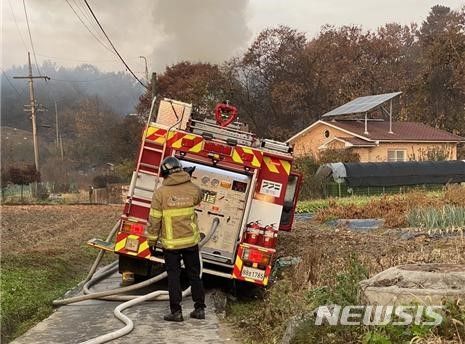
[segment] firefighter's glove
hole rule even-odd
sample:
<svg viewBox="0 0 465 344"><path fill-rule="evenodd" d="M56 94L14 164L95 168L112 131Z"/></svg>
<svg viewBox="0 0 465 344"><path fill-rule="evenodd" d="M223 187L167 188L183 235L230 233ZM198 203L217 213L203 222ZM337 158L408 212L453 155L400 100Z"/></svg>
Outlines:
<svg viewBox="0 0 465 344"><path fill-rule="evenodd" d="M157 237L149 234L147 234L147 238L148 244L151 248L152 246L154 247L156 246L158 239Z"/></svg>
<svg viewBox="0 0 465 344"><path fill-rule="evenodd" d="M156 250L156 246L154 245L150 245L149 248L150 251L152 256L155 255Z"/></svg>
<svg viewBox="0 0 465 344"><path fill-rule="evenodd" d="M190 166L192 167L186 167L182 169L189 174L191 177L196 168L195 166Z"/></svg>

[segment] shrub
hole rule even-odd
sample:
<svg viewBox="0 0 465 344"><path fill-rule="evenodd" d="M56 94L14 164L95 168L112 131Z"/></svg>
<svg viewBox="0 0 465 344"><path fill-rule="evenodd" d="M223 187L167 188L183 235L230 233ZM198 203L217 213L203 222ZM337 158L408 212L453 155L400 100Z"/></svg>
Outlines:
<svg viewBox="0 0 465 344"><path fill-rule="evenodd" d="M46 186L41 183L38 183L37 186L36 195L37 199L41 200L45 200L49 198L50 194Z"/></svg>
<svg viewBox="0 0 465 344"><path fill-rule="evenodd" d="M119 177L120 177L123 182L130 182L133 172L135 169L135 164L134 160L125 160L114 167L115 171L115 174Z"/></svg>
<svg viewBox="0 0 465 344"><path fill-rule="evenodd" d="M121 183L121 179L119 176L113 175L99 175L93 178L93 186L97 188L105 188L108 184L112 184Z"/></svg>
<svg viewBox="0 0 465 344"><path fill-rule="evenodd" d="M246 301L241 301L229 304L228 315L235 320L244 331L258 343L273 343L278 342L284 331L286 326L286 322L292 315L302 312L303 300L292 288L291 282L287 280L279 280L269 290L266 295L264 300Z"/></svg>
<svg viewBox="0 0 465 344"><path fill-rule="evenodd" d="M54 183L53 188L53 192L56 193L66 193L71 192L71 184L69 183Z"/></svg>
<svg viewBox="0 0 465 344"><path fill-rule="evenodd" d="M40 181L40 174L33 165L28 165L23 167L11 167L8 172L10 180L13 184L22 185L27 185L31 183Z"/></svg>
<svg viewBox="0 0 465 344"><path fill-rule="evenodd" d="M455 185L449 185L445 188L445 192L444 197L447 203L450 204L460 206L465 206L465 186L462 186L457 184Z"/></svg>
<svg viewBox="0 0 465 344"><path fill-rule="evenodd" d="M385 196L378 198L371 199L365 204L358 204L353 203L345 204L330 200L327 208L320 210L316 215L317 220L323 222L334 219L357 219L380 218L384 218L386 226L392 228L404 227L408 225L407 216L409 210L419 207L432 207L437 208L444 202L441 198L433 197L423 192L412 192L404 195Z"/></svg>
<svg viewBox="0 0 465 344"><path fill-rule="evenodd" d="M315 176L316 172L320 165L310 156L306 156L308 157L297 158L294 163L295 169L303 174L303 183L302 188L300 194L300 199L322 198L323 194L323 180L320 178Z"/></svg>
<svg viewBox="0 0 465 344"><path fill-rule="evenodd" d="M359 304L358 289L358 283L362 280L368 278L368 271L361 263L356 256L351 256L346 266L345 272L337 274L335 283L327 286L312 289L306 293L306 300L311 309L324 305L336 304L342 306ZM302 323L297 330L292 343L296 344L305 343L352 343L359 342L363 328L362 326L315 326L312 317Z"/></svg>
<svg viewBox="0 0 465 344"><path fill-rule="evenodd" d="M341 162L344 163L356 162L360 162L360 155L350 150L344 149L326 149L320 153L319 160L320 164Z"/></svg>

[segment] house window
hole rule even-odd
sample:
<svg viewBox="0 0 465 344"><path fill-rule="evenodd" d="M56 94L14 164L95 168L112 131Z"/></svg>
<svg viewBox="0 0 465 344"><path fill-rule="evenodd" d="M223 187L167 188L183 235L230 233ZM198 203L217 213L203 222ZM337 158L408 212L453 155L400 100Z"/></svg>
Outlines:
<svg viewBox="0 0 465 344"><path fill-rule="evenodd" d="M325 138L329 138L330 134L329 130L325 130L324 132L324 136Z"/></svg>
<svg viewBox="0 0 465 344"><path fill-rule="evenodd" d="M406 161L406 150L388 150L388 162L393 162Z"/></svg>

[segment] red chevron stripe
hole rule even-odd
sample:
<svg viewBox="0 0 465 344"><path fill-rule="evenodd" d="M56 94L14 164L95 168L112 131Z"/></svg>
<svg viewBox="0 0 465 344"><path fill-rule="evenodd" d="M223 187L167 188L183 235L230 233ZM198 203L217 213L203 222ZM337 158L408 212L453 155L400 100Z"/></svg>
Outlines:
<svg viewBox="0 0 465 344"><path fill-rule="evenodd" d="M150 249L147 249L143 251L138 254L139 257L146 258L150 257L151 255Z"/></svg>

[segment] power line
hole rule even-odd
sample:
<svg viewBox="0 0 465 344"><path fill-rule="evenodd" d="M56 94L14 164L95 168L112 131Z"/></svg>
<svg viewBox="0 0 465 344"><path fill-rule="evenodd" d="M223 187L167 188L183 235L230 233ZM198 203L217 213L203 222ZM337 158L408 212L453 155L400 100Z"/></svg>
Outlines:
<svg viewBox="0 0 465 344"><path fill-rule="evenodd" d="M108 36L94 13L87 0L84 0L85 3L92 15L98 25L110 44L115 52L118 56L122 62L135 79L145 88L148 89L148 88L135 74L127 64L117 50Z"/></svg>
<svg viewBox="0 0 465 344"><path fill-rule="evenodd" d="M85 6L78 0L73 0L75 7L77 7L82 14L85 18L87 23L90 23L90 25L94 30L94 31L99 38L104 38L100 31L99 27L98 27Z"/></svg>
<svg viewBox="0 0 465 344"><path fill-rule="evenodd" d="M18 90L10 80L7 74L2 70L2 72L5 76L7 81L11 87L15 90L19 97L20 95L21 97L21 93Z"/></svg>
<svg viewBox="0 0 465 344"><path fill-rule="evenodd" d="M38 56L51 59L67 61L79 62L88 63L94 63L111 62L115 62L115 59L95 60L74 59L73 59L61 57L58 57L40 54L37 54L37 56ZM139 58L137 57L133 56L135 57L130 57L129 60L134 60ZM111 51L113 55L113 53L115 52Z"/></svg>
<svg viewBox="0 0 465 344"><path fill-rule="evenodd" d="M42 74L39 68L39 66L37 60L34 46L31 33L28 16L26 6L25 0L23 0L23 6L26 20L29 36L30 42L32 49L34 57L35 64L39 75L41 75Z"/></svg>
<svg viewBox="0 0 465 344"><path fill-rule="evenodd" d="M27 44L26 46L25 40L21 31L18 24L16 17L14 13L13 6L12 8L11 2L12 1L8 0L9 5L12 15L13 18L17 29L22 42L26 52L27 50L28 52Z"/></svg>
<svg viewBox="0 0 465 344"><path fill-rule="evenodd" d="M93 82L103 80L114 78L118 77L120 75L111 75L113 76L109 76L100 78L85 80L73 80L59 79L51 78L51 80L56 81L62 82L79 83Z"/></svg>
<svg viewBox="0 0 465 344"><path fill-rule="evenodd" d="M96 35L87 25L76 11L69 1L67 0L65 0L66 2L72 10L81 23L94 38L98 43L113 54L115 53L105 44L104 44L100 38L96 36Z"/></svg>

